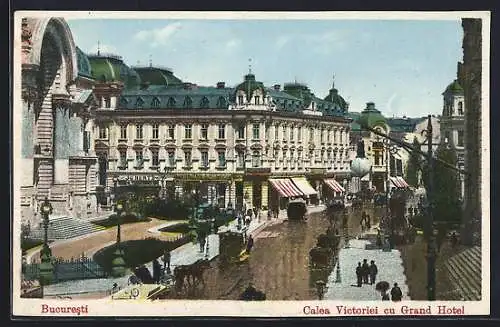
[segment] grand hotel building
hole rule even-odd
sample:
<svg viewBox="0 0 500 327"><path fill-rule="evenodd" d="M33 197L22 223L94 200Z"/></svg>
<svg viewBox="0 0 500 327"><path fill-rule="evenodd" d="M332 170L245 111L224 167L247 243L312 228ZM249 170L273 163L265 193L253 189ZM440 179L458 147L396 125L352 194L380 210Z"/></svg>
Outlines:
<svg viewBox="0 0 500 327"><path fill-rule="evenodd" d="M88 57L95 83L94 94L99 104L92 130L92 148L99 160L99 203L109 204L114 180L121 184L150 183L174 186L177 194L197 191L202 200L224 206L268 208L275 210L286 203L287 199L302 196L313 204L343 192L348 183L351 155L349 143L350 120L347 116L348 105L333 86L328 95L323 99L317 98L305 84L291 83L266 87L250 71L236 87L227 87L223 81L213 86L200 86L179 80L169 68L148 66L140 67L129 67L116 55L97 53Z"/></svg>

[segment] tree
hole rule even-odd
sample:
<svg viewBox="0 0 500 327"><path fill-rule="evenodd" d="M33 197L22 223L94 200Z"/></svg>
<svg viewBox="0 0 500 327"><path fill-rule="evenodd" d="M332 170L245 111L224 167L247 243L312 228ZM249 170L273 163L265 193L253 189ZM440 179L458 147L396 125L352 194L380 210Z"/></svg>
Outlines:
<svg viewBox="0 0 500 327"><path fill-rule="evenodd" d="M434 168L432 194L429 194L432 198L434 206L433 214L435 222L442 226L451 227L460 224L462 215L460 196L460 188L458 176L458 172L443 165L434 160ZM455 149L444 145L438 148L436 152L436 157L455 166L458 160ZM427 181L429 165L426 163L423 170L424 182L427 188L428 179Z"/></svg>
<svg viewBox="0 0 500 327"><path fill-rule="evenodd" d="M411 152L406 171L406 180L408 184L414 187L418 187L419 181L418 177L420 168L421 166L421 158L420 154L416 153L415 151ZM420 149L421 146L416 137L414 137L413 144L412 143L413 148Z"/></svg>

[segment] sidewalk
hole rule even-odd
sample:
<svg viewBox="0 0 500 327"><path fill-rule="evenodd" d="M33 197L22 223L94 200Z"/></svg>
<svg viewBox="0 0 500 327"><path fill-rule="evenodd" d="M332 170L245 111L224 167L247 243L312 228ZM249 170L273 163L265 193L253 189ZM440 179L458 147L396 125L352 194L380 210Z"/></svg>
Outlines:
<svg viewBox="0 0 500 327"><path fill-rule="evenodd" d="M355 270L359 262L363 263L363 259L367 259L369 265L372 259L378 267L377 282L382 281L387 281L392 289L393 283L397 283L403 294L403 300L410 300L408 294L409 290L407 285L400 251L394 249L386 252L379 249L368 249L373 247L373 232L376 236L376 226L368 232L362 234L363 239L356 239L350 240L347 248L340 248L338 261L327 281L326 290L324 298L328 300L340 300L381 301L381 293L375 290L375 285L363 284L361 288L356 286L357 280ZM337 265L339 269L340 280L337 280Z"/></svg>

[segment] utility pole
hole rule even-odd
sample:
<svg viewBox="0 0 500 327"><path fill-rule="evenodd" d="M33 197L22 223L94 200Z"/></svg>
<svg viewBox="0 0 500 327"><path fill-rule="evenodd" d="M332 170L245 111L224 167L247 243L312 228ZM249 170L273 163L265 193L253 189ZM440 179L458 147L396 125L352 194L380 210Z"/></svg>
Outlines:
<svg viewBox="0 0 500 327"><path fill-rule="evenodd" d="M431 115L428 115L427 136L427 143L428 147L427 156L428 165L427 188L427 197L428 207L427 216L428 214L427 223L427 283L428 301L435 301L436 286L435 275L435 268L436 252L434 230L434 221L433 212L434 208L433 189L433 185L434 163L432 150L433 140L432 142L433 135Z"/></svg>

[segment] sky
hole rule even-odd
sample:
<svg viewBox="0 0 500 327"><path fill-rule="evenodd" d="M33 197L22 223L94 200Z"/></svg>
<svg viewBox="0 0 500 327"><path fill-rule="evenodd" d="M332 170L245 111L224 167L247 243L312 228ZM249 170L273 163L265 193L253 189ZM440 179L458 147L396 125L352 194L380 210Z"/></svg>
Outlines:
<svg viewBox="0 0 500 327"><path fill-rule="evenodd" d="M87 53L96 52L99 44L100 52L111 52L122 56L126 65L159 65L171 68L176 76L183 80L206 86L215 86L218 81L225 81L227 86L234 86L240 83L251 68L257 79L267 86L295 81L307 84L316 96L322 98L327 95L334 78L335 86L350 105L349 111L362 111L370 101L387 117L398 116L418 117L430 114L442 114L442 91L456 78L457 62L462 60L462 41L463 33L460 20L268 20L143 19L67 19L77 46Z"/></svg>

